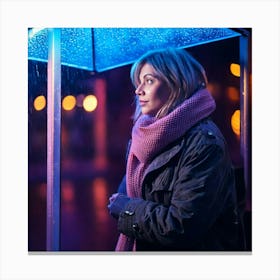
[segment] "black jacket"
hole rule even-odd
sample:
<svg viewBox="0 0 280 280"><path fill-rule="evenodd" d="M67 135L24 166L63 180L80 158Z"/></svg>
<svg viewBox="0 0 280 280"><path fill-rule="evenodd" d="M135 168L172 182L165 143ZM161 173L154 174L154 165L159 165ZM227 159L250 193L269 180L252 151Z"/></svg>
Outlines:
<svg viewBox="0 0 280 280"><path fill-rule="evenodd" d="M142 198L133 198L126 205L124 210L120 214L118 221L118 230L128 236L136 238L136 251L236 251L244 250L242 227L237 205L234 174L225 140L216 125L211 120L207 119L200 122L188 131L184 136L173 143L153 159L145 173L142 186ZM125 191L125 180L119 187L120 193Z"/></svg>

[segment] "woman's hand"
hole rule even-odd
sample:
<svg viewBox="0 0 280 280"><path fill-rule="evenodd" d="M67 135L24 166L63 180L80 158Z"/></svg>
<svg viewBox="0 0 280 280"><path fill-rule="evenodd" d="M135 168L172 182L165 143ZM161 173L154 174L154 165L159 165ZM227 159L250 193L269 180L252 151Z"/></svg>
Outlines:
<svg viewBox="0 0 280 280"><path fill-rule="evenodd" d="M123 211L126 205L130 200L131 199L127 196L123 194L119 193L113 193L109 199L109 203L107 207L108 207L110 213L114 218L118 219L119 217L120 212Z"/></svg>

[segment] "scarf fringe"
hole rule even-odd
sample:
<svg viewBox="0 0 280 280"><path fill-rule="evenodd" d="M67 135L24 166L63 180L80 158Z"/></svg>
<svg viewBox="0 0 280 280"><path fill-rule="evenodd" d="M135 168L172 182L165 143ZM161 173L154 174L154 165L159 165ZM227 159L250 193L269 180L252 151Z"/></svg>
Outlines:
<svg viewBox="0 0 280 280"><path fill-rule="evenodd" d="M127 235L121 234L120 233L118 240L115 250L116 251L136 251L136 243L134 239L126 236Z"/></svg>

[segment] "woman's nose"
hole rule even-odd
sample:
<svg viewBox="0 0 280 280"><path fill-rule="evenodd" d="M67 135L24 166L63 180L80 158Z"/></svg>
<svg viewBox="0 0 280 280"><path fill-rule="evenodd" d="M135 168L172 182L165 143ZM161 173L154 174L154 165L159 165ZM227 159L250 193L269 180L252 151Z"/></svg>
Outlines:
<svg viewBox="0 0 280 280"><path fill-rule="evenodd" d="M144 93L142 85L140 85L136 88L135 93L137 95L142 95Z"/></svg>

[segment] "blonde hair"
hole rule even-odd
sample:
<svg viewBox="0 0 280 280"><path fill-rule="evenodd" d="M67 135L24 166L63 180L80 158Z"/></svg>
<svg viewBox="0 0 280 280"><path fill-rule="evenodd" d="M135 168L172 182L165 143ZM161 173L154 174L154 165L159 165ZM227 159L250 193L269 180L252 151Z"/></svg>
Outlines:
<svg viewBox="0 0 280 280"><path fill-rule="evenodd" d="M186 99L190 97L193 93L202 88L205 88L207 84L207 77L204 69L200 63L190 55L185 49L166 48L168 49L157 50L148 52L138 59L133 65L131 69L130 76L132 82L136 89L139 84L139 76L142 66L147 63L153 67L162 81L166 83L170 91L170 97L166 103L159 111L156 116L158 118L165 116L173 110ZM136 97L136 107L134 115L134 120L136 121L142 113Z"/></svg>

